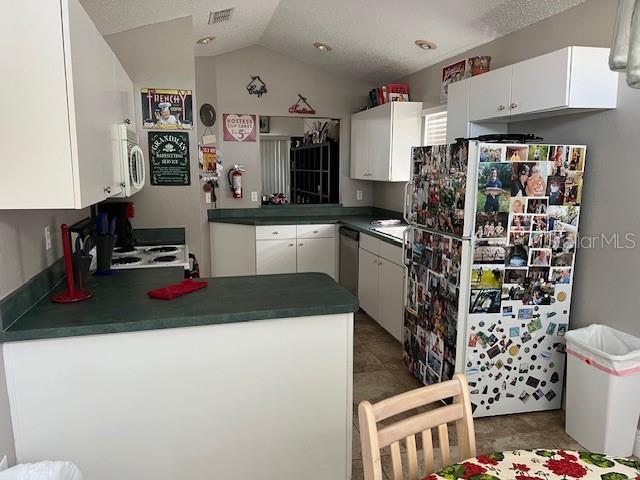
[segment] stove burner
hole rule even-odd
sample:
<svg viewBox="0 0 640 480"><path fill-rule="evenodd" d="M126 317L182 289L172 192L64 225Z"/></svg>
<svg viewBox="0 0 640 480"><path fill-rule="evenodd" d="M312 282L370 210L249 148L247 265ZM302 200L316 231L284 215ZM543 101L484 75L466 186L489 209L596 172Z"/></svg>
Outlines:
<svg viewBox="0 0 640 480"><path fill-rule="evenodd" d="M173 255L165 255L167 256L162 256L156 257L151 261L154 263L166 263L175 262L177 259L177 257Z"/></svg>
<svg viewBox="0 0 640 480"><path fill-rule="evenodd" d="M132 256L130 257L123 257L113 258L112 260L112 264L115 265L126 265L130 264L141 263L142 259L139 257Z"/></svg>
<svg viewBox="0 0 640 480"><path fill-rule="evenodd" d="M158 247L153 247L146 250L147 253L152 254L173 253L178 251L178 248L177 248L173 246L162 246Z"/></svg>
<svg viewBox="0 0 640 480"><path fill-rule="evenodd" d="M117 247L114 249L114 253L117 254L122 254L138 252L136 248L131 246L126 246L124 247Z"/></svg>

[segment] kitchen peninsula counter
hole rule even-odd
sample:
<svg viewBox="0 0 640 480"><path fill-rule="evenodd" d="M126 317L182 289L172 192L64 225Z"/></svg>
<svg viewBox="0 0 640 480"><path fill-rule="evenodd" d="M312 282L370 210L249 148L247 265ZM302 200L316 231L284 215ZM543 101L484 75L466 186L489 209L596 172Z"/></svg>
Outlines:
<svg viewBox="0 0 640 480"><path fill-rule="evenodd" d="M298 478L301 472L309 480L350 479L353 411L353 326L358 300L326 275L317 273L211 278L206 288L169 301L148 298L146 291L182 280L182 268L123 270L109 277L92 278L88 284L94 298L74 305L54 305L49 294L3 332L4 359L17 459L21 463L47 458L61 458L76 463L85 477L97 480L152 478L156 480L199 480L203 478ZM246 452L261 452L248 462Z"/></svg>
<svg viewBox="0 0 640 480"><path fill-rule="evenodd" d="M87 288L93 293L93 299L73 304L56 304L51 302L50 295L42 299L29 311L0 334L1 342L99 334L242 322L268 319L355 312L358 308L357 299L326 275L317 273L292 274L260 276L207 278L208 287L169 301L148 298L146 291L180 282L184 271L181 267L172 268L121 270L108 277L91 277ZM58 289L64 289L64 283Z"/></svg>

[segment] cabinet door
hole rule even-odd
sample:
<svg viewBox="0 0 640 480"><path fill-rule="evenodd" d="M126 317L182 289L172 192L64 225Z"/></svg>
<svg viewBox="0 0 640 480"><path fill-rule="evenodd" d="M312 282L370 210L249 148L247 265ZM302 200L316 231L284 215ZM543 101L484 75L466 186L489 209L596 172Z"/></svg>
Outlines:
<svg viewBox="0 0 640 480"><path fill-rule="evenodd" d="M256 274L262 274L296 273L296 247L295 240L260 240L256 242Z"/></svg>
<svg viewBox="0 0 640 480"><path fill-rule="evenodd" d="M100 202L110 196L121 192L121 176L113 166L113 146L112 137L116 124L122 121L118 112L115 93L116 82L115 77L114 54L98 31L78 0L68 0L68 40L65 45L66 61L70 63L69 76L72 81L73 90L70 104L71 120L71 137L74 141L73 158L77 167L79 182L76 188L80 194L80 208Z"/></svg>
<svg viewBox="0 0 640 480"><path fill-rule="evenodd" d="M510 95L511 88L512 66L505 67L470 78L469 120L474 121L505 117L509 115Z"/></svg>
<svg viewBox="0 0 640 480"><path fill-rule="evenodd" d="M383 106L374 108L368 111L369 115L367 121L369 155L369 163L370 169L368 179L372 180L389 181L391 173L391 138L392 134L391 121L391 103ZM410 162L410 157L408 154L406 162Z"/></svg>
<svg viewBox="0 0 640 480"><path fill-rule="evenodd" d="M2 174L0 178L0 209L75 208L75 199L70 144L66 78L60 2L26 2L4 2L0 32L4 91L0 124L3 132L2 161ZM36 189L28 187L37 183Z"/></svg>
<svg viewBox="0 0 640 480"><path fill-rule="evenodd" d="M388 169L388 176L383 180L394 181L409 181L412 164L411 159L412 147L422 145L422 102L393 102L391 105L391 128L390 163ZM380 174L384 173L381 169Z"/></svg>
<svg viewBox="0 0 640 480"><path fill-rule="evenodd" d="M568 106L569 100L570 58L569 47L544 55L514 64L513 71L511 93L511 115L515 115L560 108Z"/></svg>
<svg viewBox="0 0 640 480"><path fill-rule="evenodd" d="M363 249L359 249L358 284L358 298L360 306L365 312L375 319L377 318L379 313L378 284L379 257Z"/></svg>
<svg viewBox="0 0 640 480"><path fill-rule="evenodd" d="M384 259L380 258L379 271L379 313L376 321L395 338L402 343L403 310L404 292L404 277L405 271L403 267Z"/></svg>
<svg viewBox="0 0 640 480"><path fill-rule="evenodd" d="M335 238L318 238L310 239L298 239L297 244L297 272L301 273L306 272L319 272L328 274L335 279L335 268L336 242Z"/></svg>
<svg viewBox="0 0 640 480"><path fill-rule="evenodd" d="M466 79L461 81L450 84L448 88L447 109L447 144L455 143L456 138L469 138L469 101L470 79Z"/></svg>
<svg viewBox="0 0 640 480"><path fill-rule="evenodd" d="M369 153L368 136L366 116L366 112L360 112L360 113L352 115L351 120L351 178L358 179L368 179L369 167Z"/></svg>

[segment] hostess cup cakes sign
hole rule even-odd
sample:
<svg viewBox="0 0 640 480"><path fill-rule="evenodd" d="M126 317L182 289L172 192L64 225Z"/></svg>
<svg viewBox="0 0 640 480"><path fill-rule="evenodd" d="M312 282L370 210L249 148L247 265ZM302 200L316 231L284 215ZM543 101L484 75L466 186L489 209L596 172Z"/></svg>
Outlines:
<svg viewBox="0 0 640 480"><path fill-rule="evenodd" d="M224 113L223 116L224 141L229 142L255 142L257 134L257 126L256 115L250 114L234 114Z"/></svg>
<svg viewBox="0 0 640 480"><path fill-rule="evenodd" d="M192 90L170 89L142 88L141 94L143 121L143 128L148 129L181 130L188 130L193 128L193 117L192 94Z"/></svg>

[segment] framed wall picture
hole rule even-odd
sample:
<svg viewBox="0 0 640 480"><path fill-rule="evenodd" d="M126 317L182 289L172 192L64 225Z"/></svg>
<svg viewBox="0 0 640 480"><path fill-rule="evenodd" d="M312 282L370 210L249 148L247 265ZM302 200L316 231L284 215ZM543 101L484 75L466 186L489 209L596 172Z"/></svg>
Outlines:
<svg viewBox="0 0 640 480"><path fill-rule="evenodd" d="M170 89L142 88L141 93L143 124L143 128L148 129L177 130L188 130L193 128L193 117L192 94L192 90Z"/></svg>
<svg viewBox="0 0 640 480"><path fill-rule="evenodd" d="M255 114L235 114L223 113L223 137L225 142L255 142L257 135L257 120Z"/></svg>
<svg viewBox="0 0 640 480"><path fill-rule="evenodd" d="M270 131L270 117L268 116L261 116L263 115L259 116L259 132L262 133L269 133Z"/></svg>
<svg viewBox="0 0 640 480"><path fill-rule="evenodd" d="M185 186L191 184L190 171L189 142L188 133L184 132L149 132L148 136L150 171L150 177L151 185L162 186Z"/></svg>

